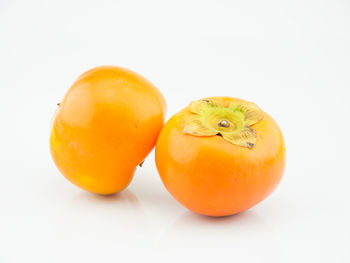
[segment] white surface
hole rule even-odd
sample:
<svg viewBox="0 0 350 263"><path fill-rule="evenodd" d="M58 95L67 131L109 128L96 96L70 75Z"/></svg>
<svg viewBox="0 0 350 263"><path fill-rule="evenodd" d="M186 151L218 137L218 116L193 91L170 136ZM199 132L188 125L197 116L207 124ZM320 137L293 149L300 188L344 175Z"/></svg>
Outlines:
<svg viewBox="0 0 350 263"><path fill-rule="evenodd" d="M166 262L350 262L349 166L350 32L350 5L348 1L148 1L2 1L0 3L0 159L0 262L146 262L150 260ZM285 136L287 148L287 168L281 185L267 200L250 210L232 217L212 218L199 216L186 210L169 195L161 183L154 165L153 153L148 157L143 168L137 170L133 182L127 190L114 197L100 197L79 190L60 175L50 157L48 148L49 124L57 103L78 75L89 68L105 64L119 65L135 70L149 79L161 90L168 102L168 118L192 100L212 95L234 96L254 101L277 120Z"/></svg>

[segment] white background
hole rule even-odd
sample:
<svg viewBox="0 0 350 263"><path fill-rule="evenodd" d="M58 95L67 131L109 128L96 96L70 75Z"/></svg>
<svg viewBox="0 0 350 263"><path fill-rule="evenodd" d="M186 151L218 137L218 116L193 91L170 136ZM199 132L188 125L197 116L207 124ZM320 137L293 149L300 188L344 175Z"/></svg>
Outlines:
<svg viewBox="0 0 350 263"><path fill-rule="evenodd" d="M350 191L349 154L350 72L350 1L304 1L104 1L22 1L0 0L0 252L0 262L158 262L350 262L350 215L349 211ZM78 75L89 68L105 64L124 66L140 73L153 82L163 92L168 104L168 118L191 101L207 96L222 95L237 97L253 101L275 118L284 133L287 149L287 166L283 180L277 190L266 200L250 210L231 217L213 218L196 215L178 204L165 190L156 171L153 151L142 168L138 169L129 188L118 195L109 197L96 196L78 189L60 175L50 157L48 144L50 119L59 101Z"/></svg>

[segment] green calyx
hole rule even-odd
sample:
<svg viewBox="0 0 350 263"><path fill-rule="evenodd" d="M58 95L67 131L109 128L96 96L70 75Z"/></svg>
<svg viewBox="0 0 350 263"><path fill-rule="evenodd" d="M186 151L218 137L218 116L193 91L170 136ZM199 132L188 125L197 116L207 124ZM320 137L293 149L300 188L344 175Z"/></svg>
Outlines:
<svg viewBox="0 0 350 263"><path fill-rule="evenodd" d="M205 99L193 102L189 106L189 113L185 118L184 132L196 136L214 136L218 135L223 137L223 139L233 144L244 147L253 148L256 143L256 138L257 138L255 130L250 126L262 120L264 114L261 109L253 103L234 99L232 101L228 106L218 99Z"/></svg>

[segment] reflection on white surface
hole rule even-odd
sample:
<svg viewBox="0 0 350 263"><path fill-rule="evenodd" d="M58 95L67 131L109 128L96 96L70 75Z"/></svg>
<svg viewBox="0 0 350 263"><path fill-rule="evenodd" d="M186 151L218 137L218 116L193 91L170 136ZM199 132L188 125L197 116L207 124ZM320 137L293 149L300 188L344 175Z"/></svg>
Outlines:
<svg viewBox="0 0 350 263"><path fill-rule="evenodd" d="M177 218L175 222L169 227L158 242L164 253L169 253L173 255L177 255L176 259L179 260L184 254L194 260L199 256L205 255L205 260L223 260L231 258L233 262L235 258L244 259L240 262L259 262L259 260L268 259L278 262L278 253L272 253L278 246L273 229L261 218L253 211L246 211L232 216L220 217L209 217L200 215L187 211ZM254 251L251 250L254 246Z"/></svg>
<svg viewBox="0 0 350 263"><path fill-rule="evenodd" d="M97 195L81 191L73 198L69 200L60 212L57 221L67 222L62 225L57 224L57 238L64 240L69 240L72 234L76 237L83 238L94 236L94 239L101 240L113 240L117 237L135 242L134 237L140 236L140 232L146 232L148 227L143 209L137 197L132 191L127 189L121 193L109 196L105 196ZM124 231L129 225L133 225L132 231Z"/></svg>
<svg viewBox="0 0 350 263"><path fill-rule="evenodd" d="M133 254L133 247L142 247L146 244L151 233L150 225L145 215L144 209L136 195L130 190L126 189L120 193L109 196L102 196L80 191L72 198L68 200L59 212L55 219L54 230L53 234L55 241L65 252L61 255L57 255L54 262L61 262L66 259L66 255L74 254L74 260L82 260L85 262L98 262L101 260L109 260L113 254L115 258L138 258L140 254ZM58 248L50 248L49 251L54 252ZM48 257L43 254L44 258Z"/></svg>

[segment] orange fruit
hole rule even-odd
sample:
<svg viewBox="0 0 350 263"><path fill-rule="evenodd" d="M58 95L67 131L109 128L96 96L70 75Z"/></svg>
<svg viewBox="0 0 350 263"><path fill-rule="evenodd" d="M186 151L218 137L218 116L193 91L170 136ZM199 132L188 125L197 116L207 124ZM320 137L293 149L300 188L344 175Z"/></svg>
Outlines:
<svg viewBox="0 0 350 263"><path fill-rule="evenodd" d="M212 216L220 216L231 215L245 210L255 205L267 197L278 185L282 177L285 165L285 146L282 134L277 124L272 118L253 103L238 99L226 97L213 97L194 102L173 116L164 126L158 138L155 153L156 165L163 183L172 196L187 208L197 213Z"/></svg>
<svg viewBox="0 0 350 263"><path fill-rule="evenodd" d="M136 73L120 67L110 66L102 66L90 70L82 74L70 88L59 105L54 117L50 139L50 145L52 157L60 172L72 183L88 191L100 194L112 194L121 191L130 183L137 165L141 163L153 148L164 122L166 107L165 100L157 88L150 82Z"/></svg>

